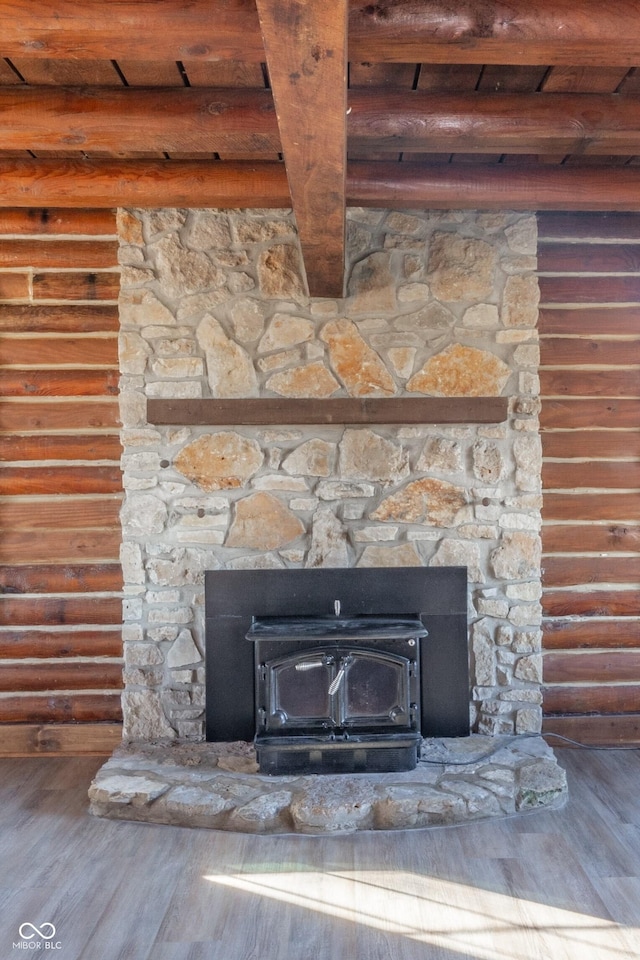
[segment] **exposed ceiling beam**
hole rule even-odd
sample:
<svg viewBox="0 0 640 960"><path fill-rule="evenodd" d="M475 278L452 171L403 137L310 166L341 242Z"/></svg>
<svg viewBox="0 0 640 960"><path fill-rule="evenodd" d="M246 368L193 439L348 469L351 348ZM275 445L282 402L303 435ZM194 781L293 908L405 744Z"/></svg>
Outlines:
<svg viewBox="0 0 640 960"><path fill-rule="evenodd" d="M291 196L311 296L342 297L345 262L347 35L347 0L256 0L258 8Z"/></svg>
<svg viewBox="0 0 640 960"><path fill-rule="evenodd" d="M189 161L133 161L0 160L0 207L112 208L116 206L162 207L167 206L240 208L250 206L273 208L288 206L290 201L284 166L279 163L232 163ZM615 177L608 166L585 167L528 165L444 164L353 162L348 165L347 202L353 205L387 208L562 210L609 211L640 211L640 167L615 167Z"/></svg>
<svg viewBox="0 0 640 960"><path fill-rule="evenodd" d="M243 150L277 154L281 148L272 94L269 90L217 89L173 87L159 88L94 87L78 89L42 86L0 87L0 149L41 151L79 149L87 152L104 151L123 154L134 152L172 152L212 154L218 152L224 156L230 145L241 141Z"/></svg>
<svg viewBox="0 0 640 960"><path fill-rule="evenodd" d="M265 58L254 0L115 0L15 0L0 0L0 56L11 58L102 59L159 61L164 60L235 60L258 63Z"/></svg>
<svg viewBox="0 0 640 960"><path fill-rule="evenodd" d="M389 90L367 89L350 91L349 104L348 143L351 150L487 153L632 155L640 152L640 101L634 97L625 97L614 94L574 94L566 93L502 94L498 93L436 94L417 91L411 93Z"/></svg>
<svg viewBox="0 0 640 960"><path fill-rule="evenodd" d="M349 0L349 55L352 60L382 62L636 66L640 61L640 23L637 0L617 0L608 4L596 4L594 0L485 0L458 0L378 0L374 3ZM254 0L105 0L0 0L0 56L75 59L173 60L217 60L264 61L264 53Z"/></svg>
<svg viewBox="0 0 640 960"><path fill-rule="evenodd" d="M0 149L43 151L81 149L88 153L102 151L118 154L142 152L201 153L204 160L216 151L224 157L238 150L277 154L282 149L271 91L256 89L160 88L102 88L0 87ZM375 151L549 154L626 155L640 154L640 100L613 94L436 94L378 89L356 89L349 92L348 145L354 151ZM315 112L316 127L325 127L325 114L319 124Z"/></svg>
<svg viewBox="0 0 640 960"><path fill-rule="evenodd" d="M364 206L397 209L402 208L597 211L640 211L640 167L626 166L616 167L614 172L609 166L567 166L483 164L427 164L406 162L402 163L351 163L348 168L348 201Z"/></svg>
<svg viewBox="0 0 640 960"><path fill-rule="evenodd" d="M236 163L215 161L83 160L0 160L0 206L16 207L113 208L119 206L147 207L241 208L248 207L288 207L291 203L284 165L278 162Z"/></svg>
<svg viewBox="0 0 640 960"><path fill-rule="evenodd" d="M640 62L640 21L637 0L618 0L605 4L588 0L455 0L378 0L373 4L350 0L349 49L350 59L377 62L425 62L444 63L635 66Z"/></svg>

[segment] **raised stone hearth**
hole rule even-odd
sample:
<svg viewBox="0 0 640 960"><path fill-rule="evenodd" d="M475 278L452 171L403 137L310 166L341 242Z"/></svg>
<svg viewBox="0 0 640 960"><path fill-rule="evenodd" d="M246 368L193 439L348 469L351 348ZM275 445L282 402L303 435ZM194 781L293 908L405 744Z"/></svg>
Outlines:
<svg viewBox="0 0 640 960"><path fill-rule="evenodd" d="M259 775L252 744L175 742L124 743L99 771L89 791L91 813L102 817L251 833L349 834L358 831L405 829L449 825L561 806L567 799L566 777L543 738L536 736L473 736L453 739L424 739L417 768L407 773L273 777Z"/></svg>

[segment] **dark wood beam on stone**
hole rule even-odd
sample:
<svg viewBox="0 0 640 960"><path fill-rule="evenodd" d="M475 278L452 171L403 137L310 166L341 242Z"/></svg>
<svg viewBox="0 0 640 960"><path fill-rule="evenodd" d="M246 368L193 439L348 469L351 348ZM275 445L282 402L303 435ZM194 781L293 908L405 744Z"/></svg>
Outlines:
<svg viewBox="0 0 640 960"><path fill-rule="evenodd" d="M293 207L311 296L343 297L345 262L347 40L348 0L256 0L258 9Z"/></svg>
<svg viewBox="0 0 640 960"><path fill-rule="evenodd" d="M508 414L508 397L405 397L401 398L330 398L319 401L315 399L267 398L255 399L148 399L147 404L147 418L150 423L161 425L223 425L372 424L496 423L506 421Z"/></svg>

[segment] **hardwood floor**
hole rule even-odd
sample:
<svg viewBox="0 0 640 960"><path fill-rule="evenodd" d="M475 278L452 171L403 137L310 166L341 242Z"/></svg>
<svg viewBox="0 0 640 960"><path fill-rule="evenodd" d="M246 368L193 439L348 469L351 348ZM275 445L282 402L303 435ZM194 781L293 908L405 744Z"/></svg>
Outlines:
<svg viewBox="0 0 640 960"><path fill-rule="evenodd" d="M463 960L623 960L640 954L640 751L563 750L557 753L569 776L571 800L564 810L449 828L340 837L261 837L89 818L85 791L101 760L37 758L0 760L0 959L20 956L20 925L31 924L48 935L52 923L57 928L48 948L31 948L29 954L69 960ZM22 933L40 939L27 925Z"/></svg>

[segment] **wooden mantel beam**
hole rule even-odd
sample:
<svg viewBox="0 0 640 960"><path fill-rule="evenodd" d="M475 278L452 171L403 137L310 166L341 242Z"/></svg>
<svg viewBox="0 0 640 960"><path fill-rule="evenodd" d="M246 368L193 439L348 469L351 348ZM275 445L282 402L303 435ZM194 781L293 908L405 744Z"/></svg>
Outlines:
<svg viewBox="0 0 640 960"><path fill-rule="evenodd" d="M202 153L205 160L214 152L233 155L234 141L240 136L246 149L275 154L282 150L272 93L261 89L178 88L73 88L0 86L0 149L38 152L76 148L90 153L100 151L116 154L132 152ZM356 89L349 91L348 146L354 151L452 152L614 155L640 155L640 100L613 94L436 94L378 89ZM318 127L325 128L326 113Z"/></svg>
<svg viewBox="0 0 640 960"><path fill-rule="evenodd" d="M384 62L636 66L640 61L640 19L636 0L619 0L605 5L591 0L485 0L378 0L374 3L349 0L349 58L357 61ZM108 0L0 0L0 56L22 58L166 60L219 60L264 61L264 51L254 0Z"/></svg>
<svg viewBox="0 0 640 960"><path fill-rule="evenodd" d="M508 397L463 397L352 398L330 398L321 400L304 398L214 399L179 400L149 399L147 403L147 418L150 423L165 425L284 425L310 424L314 425L383 423L388 424L499 423L508 418Z"/></svg>
<svg viewBox="0 0 640 960"><path fill-rule="evenodd" d="M347 0L257 0L258 9L293 207L311 296L342 297L345 265L347 34Z"/></svg>
<svg viewBox="0 0 640 960"><path fill-rule="evenodd" d="M112 208L116 206L168 207L277 208L291 204L284 164L276 162L164 161L132 160L4 160L0 160L0 207ZM640 167L624 166L615 168L615 177L608 166L576 166L394 163L352 162L347 167L347 204L384 208L561 210L592 211L640 211Z"/></svg>

